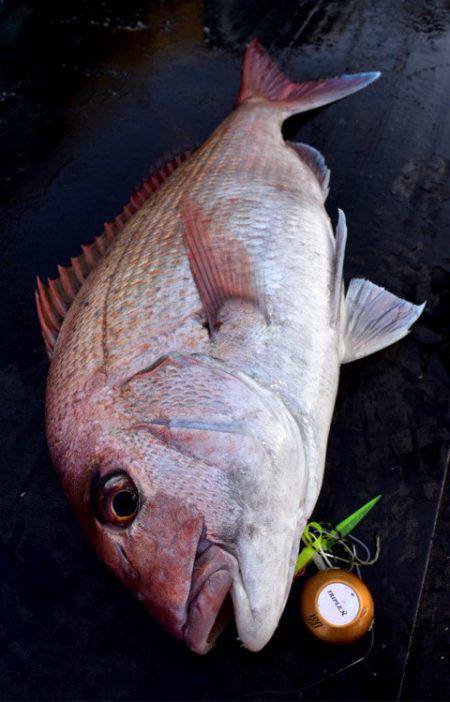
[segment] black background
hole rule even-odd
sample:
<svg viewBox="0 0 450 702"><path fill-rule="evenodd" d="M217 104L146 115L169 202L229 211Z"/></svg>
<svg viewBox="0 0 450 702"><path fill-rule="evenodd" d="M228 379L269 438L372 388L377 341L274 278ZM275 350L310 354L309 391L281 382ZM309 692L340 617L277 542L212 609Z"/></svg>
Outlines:
<svg viewBox="0 0 450 702"><path fill-rule="evenodd" d="M241 2L80 2L57 3L7 0L0 5L0 73L2 210L1 214L0 347L1 486L0 495L0 694L3 699L396 699L447 699L448 609L444 606L448 574L443 500L448 423L448 305L450 213L450 5L445 1ZM369 640L349 649L330 649L314 644L301 629L298 613L299 584L295 585L285 614L273 641L258 655L239 649L231 629L210 655L199 659L164 635L91 553L62 496L46 450L44 431L44 388L47 365L34 308L34 275L55 276L57 262L64 264L114 216L155 161L164 154L201 143L231 109L237 92L243 45L256 35L296 80L381 69L383 78L361 94L286 124L285 132L322 150L333 173L328 210L335 221L337 205L347 213L349 229L345 276L362 275L415 302L429 301L425 312L408 338L377 355L344 367L330 439L324 488L314 516L337 521L380 491L385 497L357 533L369 541L375 531L382 536L382 560L364 575L376 599L375 645L364 661L331 678L326 677L365 654Z"/></svg>

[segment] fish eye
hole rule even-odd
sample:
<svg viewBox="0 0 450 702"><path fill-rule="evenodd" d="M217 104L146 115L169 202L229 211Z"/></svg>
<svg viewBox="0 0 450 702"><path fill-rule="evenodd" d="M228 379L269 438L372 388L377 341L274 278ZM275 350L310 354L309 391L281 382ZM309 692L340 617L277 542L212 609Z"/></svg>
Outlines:
<svg viewBox="0 0 450 702"><path fill-rule="evenodd" d="M135 493L128 490L121 490L113 496L111 506L113 511L118 518L127 518L135 514L137 505L137 496Z"/></svg>
<svg viewBox="0 0 450 702"><path fill-rule="evenodd" d="M94 490L93 501L93 505L96 516L102 522L112 524L118 526L127 526L134 520L139 508L139 495L136 486L129 476L123 472L108 475L103 478Z"/></svg>

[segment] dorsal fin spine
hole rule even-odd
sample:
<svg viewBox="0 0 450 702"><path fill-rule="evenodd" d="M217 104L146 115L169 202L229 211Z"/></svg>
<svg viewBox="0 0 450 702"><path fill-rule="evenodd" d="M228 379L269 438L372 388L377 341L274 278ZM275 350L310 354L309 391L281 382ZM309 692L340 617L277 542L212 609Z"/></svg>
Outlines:
<svg viewBox="0 0 450 702"><path fill-rule="evenodd" d="M153 193L157 191L170 174L190 156L191 151L185 151L175 157L147 178L138 189L134 191L129 201L115 218L113 222L105 223L103 233L94 238L92 244L82 246L82 253L77 257L71 258L71 267L58 266L59 278L48 279L46 286L38 277L35 296L38 316L48 356L51 358L58 333L66 313L81 287L88 276L130 218L134 215Z"/></svg>
<svg viewBox="0 0 450 702"><path fill-rule="evenodd" d="M91 270L95 267L97 262L100 257L97 252L94 245L83 245L81 246L84 258L87 264L89 269Z"/></svg>
<svg viewBox="0 0 450 702"><path fill-rule="evenodd" d="M101 256L105 253L105 249L103 245L103 234L102 234L95 237L93 242L92 247Z"/></svg>
<svg viewBox="0 0 450 702"><path fill-rule="evenodd" d="M108 244L111 244L115 237L114 225L110 223L105 223L104 226L105 233Z"/></svg>
<svg viewBox="0 0 450 702"><path fill-rule="evenodd" d="M58 288L59 279L47 279L47 287L52 305L54 307L61 317L64 317L67 311L69 305L65 301L61 292Z"/></svg>
<svg viewBox="0 0 450 702"><path fill-rule="evenodd" d="M59 320L56 314L54 309L50 303L48 298L47 289L39 278L37 278L38 293L41 301L41 309L44 317L48 326L53 327L53 331L58 331L59 327Z"/></svg>
<svg viewBox="0 0 450 702"><path fill-rule="evenodd" d="M85 273L83 264L84 260L82 256L71 258L71 266L75 274L75 276L79 284L79 288L83 283L87 275L87 273Z"/></svg>
<svg viewBox="0 0 450 702"><path fill-rule="evenodd" d="M114 223L118 230L120 231L123 229L124 225L121 215L117 215L115 218Z"/></svg>
<svg viewBox="0 0 450 702"><path fill-rule="evenodd" d="M71 269L59 265L57 266L60 280L63 288L69 300L72 300L75 296L78 288L72 280L73 273Z"/></svg>
<svg viewBox="0 0 450 702"><path fill-rule="evenodd" d="M35 296L37 311L43 337L46 349L48 355L51 356L52 350L57 337L57 333L52 332L46 321L42 308L41 299L38 292L36 290Z"/></svg>

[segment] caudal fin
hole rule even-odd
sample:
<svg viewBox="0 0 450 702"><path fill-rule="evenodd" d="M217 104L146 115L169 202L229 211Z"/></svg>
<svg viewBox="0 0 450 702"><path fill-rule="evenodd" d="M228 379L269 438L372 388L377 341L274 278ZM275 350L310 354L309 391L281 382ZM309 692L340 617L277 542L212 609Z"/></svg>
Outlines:
<svg viewBox="0 0 450 702"><path fill-rule="evenodd" d="M334 78L298 83L294 83L287 78L263 49L257 39L253 39L247 47L244 57L242 79L241 85L237 100L237 105L252 98L265 98L270 101L277 102L281 108L286 109L293 114L311 110L343 98L364 88L381 76L379 72L374 72L344 75Z"/></svg>

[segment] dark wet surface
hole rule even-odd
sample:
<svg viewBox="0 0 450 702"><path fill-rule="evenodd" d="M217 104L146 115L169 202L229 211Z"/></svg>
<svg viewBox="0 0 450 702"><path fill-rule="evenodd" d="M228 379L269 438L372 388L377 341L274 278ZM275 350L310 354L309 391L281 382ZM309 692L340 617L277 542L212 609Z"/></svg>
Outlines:
<svg viewBox="0 0 450 702"><path fill-rule="evenodd" d="M0 694L3 699L393 699L448 699L448 611L444 597L449 576L444 511L439 512L448 442L448 331L450 187L450 8L446 2L261 2L136 2L62 3L4 2L0 8L1 183L4 189L1 229L0 411L2 444L1 537ZM329 649L311 642L300 626L296 585L278 631L264 651L256 655L240 649L230 630L208 658L198 659L165 636L92 555L61 494L45 447L43 392L47 365L33 305L34 275L54 275L56 262L66 264L120 209L136 185L160 156L201 142L231 109L238 86L242 46L256 34L292 76L299 79L378 69L384 77L365 92L286 126L288 133L322 150L333 173L328 209L334 219L337 205L348 214L349 232L345 277L363 275L406 298L429 305L410 337L394 347L344 368L331 434L324 487L314 515L337 521L370 497L383 491L383 500L358 533L369 540L375 530L382 536L382 559L365 575L376 605L375 643L365 661L331 678L325 677L367 652L368 639L350 649Z"/></svg>

